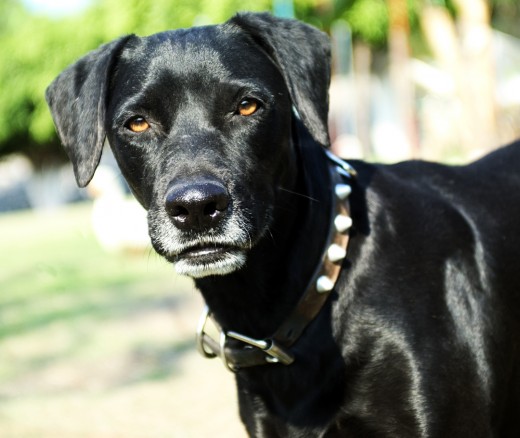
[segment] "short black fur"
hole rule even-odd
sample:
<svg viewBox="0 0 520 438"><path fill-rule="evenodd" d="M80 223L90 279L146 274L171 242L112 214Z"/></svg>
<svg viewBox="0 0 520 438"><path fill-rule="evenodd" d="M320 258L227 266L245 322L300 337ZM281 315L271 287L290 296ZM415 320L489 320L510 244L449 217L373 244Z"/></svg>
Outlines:
<svg viewBox="0 0 520 438"><path fill-rule="evenodd" d="M297 21L276 19L266 14L241 14L222 25L167 32L144 38L129 35L100 48L67 69L48 87L47 98L60 136L73 163L79 185L86 185L96 169L105 135L137 200L148 210L152 242L157 251L193 278L221 326L259 339L271 335L291 311L319 263L331 218L328 217L331 189L323 147L328 145L327 124L330 46L324 34ZM520 143L514 143L468 166L452 167L416 161L387 166L352 162L358 173L350 200L354 225L347 260L332 296L292 349L296 359L292 365L265 365L237 371L241 418L252 437L519 437L520 429L516 417L520 407L519 347L520 297ZM146 120L150 128L139 134L128 128L136 117ZM240 115L240 102L253 102L257 109L251 116Z"/></svg>

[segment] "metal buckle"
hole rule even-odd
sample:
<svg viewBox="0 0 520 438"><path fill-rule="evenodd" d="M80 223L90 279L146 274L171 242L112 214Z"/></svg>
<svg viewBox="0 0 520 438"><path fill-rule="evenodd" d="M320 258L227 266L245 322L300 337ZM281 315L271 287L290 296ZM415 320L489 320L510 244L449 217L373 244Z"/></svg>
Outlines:
<svg viewBox="0 0 520 438"><path fill-rule="evenodd" d="M280 363L286 365L291 364L294 360L294 356L290 353L286 351L272 340L257 340L233 331L225 332L222 329L214 320L212 320L216 327L219 333L219 337L218 344L206 331L206 325L211 316L211 312L206 304L203 310L198 323L196 333L196 343L199 353L206 358L213 358L220 356L226 368L233 372L237 372L237 368L231 364L226 356L225 347L228 337L238 340L246 344L257 348L266 353L266 362L271 363Z"/></svg>
<svg viewBox="0 0 520 438"><path fill-rule="evenodd" d="M247 344L253 346L262 350L267 354L266 359L267 363L280 363L286 365L290 365L294 360L294 356L290 353L286 351L273 340L265 341L267 340L257 340L230 330L227 334L228 337L238 340Z"/></svg>

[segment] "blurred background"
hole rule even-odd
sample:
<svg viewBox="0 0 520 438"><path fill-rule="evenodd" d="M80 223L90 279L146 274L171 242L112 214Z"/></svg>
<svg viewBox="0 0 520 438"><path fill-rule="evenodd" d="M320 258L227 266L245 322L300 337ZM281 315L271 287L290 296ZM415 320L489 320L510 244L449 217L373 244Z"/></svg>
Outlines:
<svg viewBox="0 0 520 438"><path fill-rule="evenodd" d="M88 51L125 33L145 35L168 29L222 22L239 10L268 10L279 16L295 17L321 28L331 36L333 48L330 125L334 151L344 157L390 162L411 158L438 160L453 164L464 163L520 136L520 3L514 0L59 0L4 0L0 1L0 245L0 436L4 438L49 437L244 437L237 415L233 378L219 362L200 359L194 349L194 330L202 303L190 280L179 277L153 252L147 238L145 212L131 199L108 149L90 187L79 191L57 138L43 95L46 87L61 70Z"/></svg>

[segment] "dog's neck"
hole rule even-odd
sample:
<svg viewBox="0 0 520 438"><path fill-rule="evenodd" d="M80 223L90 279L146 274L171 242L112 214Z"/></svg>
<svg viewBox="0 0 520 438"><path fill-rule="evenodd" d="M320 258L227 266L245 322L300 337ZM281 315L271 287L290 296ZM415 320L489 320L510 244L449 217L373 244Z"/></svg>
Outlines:
<svg viewBox="0 0 520 438"><path fill-rule="evenodd" d="M315 143L300 125L295 130L293 152L298 163L295 167L299 172L295 177L293 186L279 188L276 205L281 211L275 211L271 233L266 235L250 252L246 267L230 275L209 277L196 280L196 285L201 292L214 317L225 330L232 330L260 339L270 336L290 313L307 287L321 259L324 244L327 238L331 197L328 166L326 158L320 146ZM319 242L313 245L309 242Z"/></svg>

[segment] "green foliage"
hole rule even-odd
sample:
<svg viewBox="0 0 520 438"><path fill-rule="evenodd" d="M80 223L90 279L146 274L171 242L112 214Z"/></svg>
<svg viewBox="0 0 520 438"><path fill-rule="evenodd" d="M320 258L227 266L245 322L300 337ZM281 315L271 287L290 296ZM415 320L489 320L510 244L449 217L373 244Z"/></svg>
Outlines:
<svg viewBox="0 0 520 438"><path fill-rule="evenodd" d="M134 33L141 36L169 29L222 22L239 10L271 10L272 0L106 0L94 2L87 10L76 16L56 18L28 13L18 0L4 0L0 6L0 83L2 87L2 98L0 102L0 120L4 120L4 129L0 131L0 155L16 151L24 152L36 161L49 156L54 159L58 153L62 153L44 97L45 88L61 70L88 51L123 34ZM367 35L368 41L384 38L384 28L378 24L383 16L384 0L377 0L376 8L370 6L370 0L359 0L353 3L353 13L347 14L360 34ZM299 17L325 29L335 17L331 8L323 8L324 2L315 0L296 0L294 6ZM370 24L363 23L368 19Z"/></svg>
<svg viewBox="0 0 520 438"><path fill-rule="evenodd" d="M22 151L37 161L50 155L52 159L62 151L57 139L48 109L43 97L45 88L61 70L88 51L123 34L133 33L145 35L169 29L222 22L239 10L271 10L273 0L94 0L90 7L78 15L58 18L31 13L24 9L20 0L0 0L0 84L2 97L0 101L0 119L3 123L0 132L0 156L15 151ZM329 29L334 20L342 18L348 21L355 36L374 46L385 46L389 23L386 0L293 0L297 17L325 30ZM495 22L501 23L504 30L510 22L517 28L518 8L513 0L496 0L492 2ZM419 34L417 20L422 2L407 0L413 35ZM447 0L445 5L450 6L451 2Z"/></svg>
<svg viewBox="0 0 520 438"><path fill-rule="evenodd" d="M351 5L343 15L352 28L355 35L359 36L369 44L381 45L386 41L386 37L388 33L388 28L389 22L387 5L385 0L358 0Z"/></svg>
<svg viewBox="0 0 520 438"><path fill-rule="evenodd" d="M352 29L354 37L362 40L371 46L376 47L383 47L386 45L390 26L389 19L388 0L337 0L335 16L340 17L347 21ZM408 16L412 38L420 37L419 18L422 3L415 0L406 0Z"/></svg>
<svg viewBox="0 0 520 438"><path fill-rule="evenodd" d="M4 129L0 130L0 155L18 151L38 160L49 156L54 159L61 151L44 97L44 90L58 73L80 56L102 44L123 34L133 33L145 35L173 28L188 27L197 24L219 23L225 20L238 10L267 10L270 5L270 0L175 0L106 0L95 3L83 13L77 16L56 18L28 13L17 0L3 0L0 6L0 83L2 94L0 101L0 117Z"/></svg>

